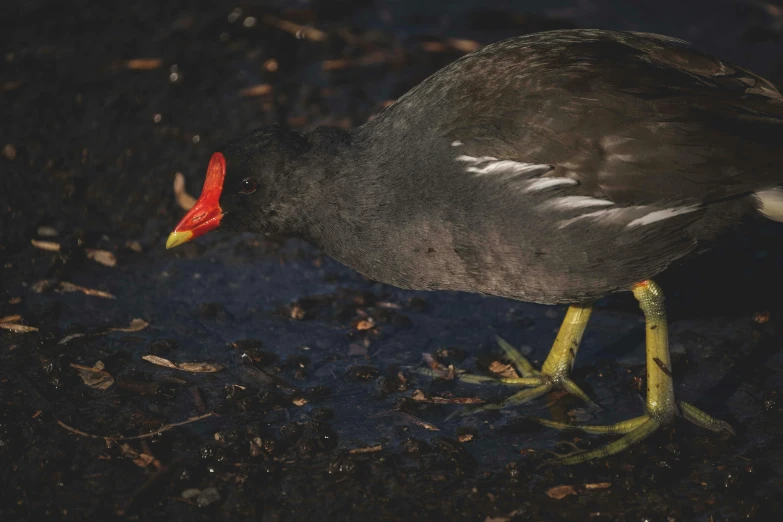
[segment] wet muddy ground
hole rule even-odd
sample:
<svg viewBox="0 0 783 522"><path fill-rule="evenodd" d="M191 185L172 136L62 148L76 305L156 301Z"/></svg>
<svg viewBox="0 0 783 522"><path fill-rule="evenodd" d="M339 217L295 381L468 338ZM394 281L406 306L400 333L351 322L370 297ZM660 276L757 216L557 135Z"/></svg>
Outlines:
<svg viewBox="0 0 783 522"><path fill-rule="evenodd" d="M780 225L748 226L727 239L721 248L674 270L660 280L668 290L675 379L679 396L732 423L738 435L730 439L679 422L625 453L596 463L566 468L538 467L552 453L604 444L607 438L543 429L526 420L527 415L605 424L640 414L644 387L643 322L629 294L599 302L578 359L574 377L605 409L592 415L576 400L554 392L527 407L448 419L467 400L497 402L513 390L436 380L417 375L424 352L456 368L487 374L492 363L503 360L494 336L500 335L541 363L565 310L476 295L403 291L369 281L294 239L212 234L172 251L164 250L165 237L184 212L173 191L175 173L183 173L186 190L197 196L210 153L231 136L273 121L301 130L317 125L357 126L423 78L471 49L512 35L562 27L596 27L653 31L678 36L781 83L783 79L783 4L775 2L468 1L134 2L85 2L4 2L0 10L2 51L0 71L0 257L2 264L0 351L0 520L310 520L541 520L718 521L775 517L783 498L783 377Z"/></svg>

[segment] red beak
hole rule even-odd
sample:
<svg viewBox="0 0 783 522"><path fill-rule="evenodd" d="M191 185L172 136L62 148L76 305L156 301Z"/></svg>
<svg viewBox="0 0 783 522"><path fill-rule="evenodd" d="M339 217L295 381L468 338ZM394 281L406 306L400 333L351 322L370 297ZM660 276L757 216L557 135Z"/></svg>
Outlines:
<svg viewBox="0 0 783 522"><path fill-rule="evenodd" d="M201 195L195 204L182 219L169 236L166 245L167 250L204 234L218 226L223 214L219 204L226 172L226 163L223 154L216 151L212 156L207 171L206 178Z"/></svg>

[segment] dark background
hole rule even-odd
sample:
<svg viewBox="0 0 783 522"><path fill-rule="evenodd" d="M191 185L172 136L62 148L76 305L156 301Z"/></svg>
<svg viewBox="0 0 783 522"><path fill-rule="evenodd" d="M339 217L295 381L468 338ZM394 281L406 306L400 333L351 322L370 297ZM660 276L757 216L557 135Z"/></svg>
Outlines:
<svg viewBox="0 0 783 522"><path fill-rule="evenodd" d="M479 373L501 358L493 337L498 333L541 363L565 310L469 294L407 292L368 281L297 240L214 233L168 252L164 240L183 213L171 189L176 171L184 174L188 191L197 196L211 151L233 136L268 122L305 130L315 125L356 126L439 68L477 46L537 30L583 27L652 31L675 36L783 84L783 4L775 0L648 1L597 0L523 1L372 0L263 2L175 1L153 2L2 2L0 9L0 255L2 275L0 318L20 315L10 323L38 328L26 333L0 330L0 520L244 520L604 520L665 521L769 519L780 509L783 478L780 333L781 229L776 225L743 228L714 251L663 276L673 323L671 330L677 395L734 424L738 437L721 437L679 422L625 453L596 463L568 468L537 468L554 451L593 447L608 439L536 428L523 418L529 414L605 424L640 414L643 406L643 323L633 300L626 294L599 302L578 359L574 377L606 410L591 417L578 401L554 392L524 408L446 420L460 406L428 404L411 399L417 389L427 395L501 400L511 389L433 381L413 373L425 351L456 367ZM143 355L222 365L216 373L192 373L150 364ZM85 384L72 364L91 367L100 360L115 382L105 390ZM148 438L116 441L210 413L216 414ZM91 248L114 253L117 265L107 267L88 257ZM66 291L70 284L111 293L115 299ZM137 332L108 331L128 325L135 318L149 324ZM34 247L31 239L58 243L59 253ZM571 496L555 498L563 486L575 486Z"/></svg>

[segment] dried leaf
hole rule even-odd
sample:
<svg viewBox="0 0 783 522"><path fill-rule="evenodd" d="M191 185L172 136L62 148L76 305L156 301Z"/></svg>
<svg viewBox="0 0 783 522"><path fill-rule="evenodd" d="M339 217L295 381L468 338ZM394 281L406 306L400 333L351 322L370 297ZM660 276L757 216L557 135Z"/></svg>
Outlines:
<svg viewBox="0 0 783 522"><path fill-rule="evenodd" d="M421 427L431 431L441 431L438 427L415 416L406 412L398 411L399 414L406 418L411 422Z"/></svg>
<svg viewBox="0 0 783 522"><path fill-rule="evenodd" d="M108 331L129 332L137 332L143 330L150 324L142 319L138 318L133 318L128 327L119 327L109 328Z"/></svg>
<svg viewBox="0 0 783 522"><path fill-rule="evenodd" d="M111 252L105 250L93 249L85 249L86 255L88 258L106 266L113 267L116 265L117 261L116 256Z"/></svg>
<svg viewBox="0 0 783 522"><path fill-rule="evenodd" d="M355 454L368 453L382 451L382 445L376 445L374 446L362 448L357 448L349 450L350 455L351 454Z"/></svg>
<svg viewBox="0 0 783 522"><path fill-rule="evenodd" d="M0 328L17 333L27 333L31 332L38 331L38 328L19 324L1 323Z"/></svg>
<svg viewBox="0 0 783 522"><path fill-rule="evenodd" d="M163 62L162 59L156 58L141 58L139 59L131 59L126 62L126 68L133 70L152 70L157 69L161 67Z"/></svg>
<svg viewBox="0 0 783 522"><path fill-rule="evenodd" d="M463 434L458 436L458 438L459 442L464 443L473 440L474 436L471 434Z"/></svg>
<svg viewBox="0 0 783 522"><path fill-rule="evenodd" d="M380 51L366 54L356 59L349 60L345 59L336 59L326 60L322 62L322 70L329 71L345 69L349 67L358 67L378 64L391 61L394 57L393 55Z"/></svg>
<svg viewBox="0 0 783 522"><path fill-rule="evenodd" d="M467 53L475 51L481 48L483 45L475 41L465 39L449 38L448 43L454 48Z"/></svg>
<svg viewBox="0 0 783 522"><path fill-rule="evenodd" d="M10 161L14 160L16 156L16 150L14 146L10 144L5 144L2 150L2 155ZM9 82L3 86L7 86ZM11 88L6 90L12 90Z"/></svg>
<svg viewBox="0 0 783 522"><path fill-rule="evenodd" d="M193 373L212 373L217 372L223 369L222 365L211 363L193 362L175 363L169 360L153 355L145 355L141 358L153 364L165 367Z"/></svg>
<svg viewBox="0 0 783 522"><path fill-rule="evenodd" d="M582 491L600 489L606 489L612 486L610 482L602 482L600 483L592 483L574 486L572 485L562 485L551 488L545 493L551 498L559 500L571 495L575 495Z"/></svg>
<svg viewBox="0 0 783 522"><path fill-rule="evenodd" d="M108 372L104 371L104 364L99 360L93 367L84 366L73 363L70 364L71 367L77 369L82 380L87 386L101 390L105 390L114 384L114 379Z"/></svg>
<svg viewBox="0 0 783 522"><path fill-rule="evenodd" d="M58 237L58 231L54 227L48 226L40 226L37 230L37 235L44 237Z"/></svg>
<svg viewBox="0 0 783 522"><path fill-rule="evenodd" d="M184 210L188 211L195 205L196 199L185 191L185 180L184 175L180 172L176 172L173 187L176 200L179 206Z"/></svg>
<svg viewBox="0 0 783 522"><path fill-rule="evenodd" d="M154 364L174 369L177 369L177 365L174 363L164 358L152 355L143 355L142 359Z"/></svg>
<svg viewBox="0 0 783 522"><path fill-rule="evenodd" d="M374 320L371 318L366 318L368 319L364 319L357 322L355 328L360 331L368 330L374 327Z"/></svg>
<svg viewBox="0 0 783 522"><path fill-rule="evenodd" d="M549 489L545 494L551 498L559 500L564 498L570 495L576 495L577 493L576 489L570 485L561 485Z"/></svg>
<svg viewBox="0 0 783 522"><path fill-rule="evenodd" d="M81 292L86 295L91 296L100 297L108 299L117 299L114 295L104 291L84 287L68 282L62 281L64 282L60 282L58 292L64 292L62 293L73 292Z"/></svg>
<svg viewBox="0 0 783 522"><path fill-rule="evenodd" d="M304 309L296 305L293 305L290 310L290 318L296 320L302 320L304 319L306 314L305 313Z"/></svg>
<svg viewBox="0 0 783 522"><path fill-rule="evenodd" d="M493 373L501 377L508 378L518 378L519 376L513 366L509 364L505 364L498 361L493 361L490 365L488 369Z"/></svg>
<svg viewBox="0 0 783 522"><path fill-rule="evenodd" d="M244 97L258 97L266 95L272 93L272 85L265 83L263 84L259 84L245 88L240 91L240 95Z"/></svg>
<svg viewBox="0 0 783 522"><path fill-rule="evenodd" d="M37 293L42 293L50 289L55 283L55 281L51 280L44 279L36 282L31 287L32 290Z"/></svg>
<svg viewBox="0 0 783 522"><path fill-rule="evenodd" d="M485 404L483 399L466 397L462 398L458 397L450 398L434 396L426 397L422 391L417 389L412 395L411 398L416 401L435 404Z"/></svg>
<svg viewBox="0 0 783 522"><path fill-rule="evenodd" d="M326 71L331 71L344 69L349 67L350 63L347 59L332 59L330 60L324 60L322 63L322 69Z"/></svg>
<svg viewBox="0 0 783 522"><path fill-rule="evenodd" d="M61 250L61 245L57 242L34 240L36 239L31 239L31 244L35 247L44 250L53 252L57 252Z"/></svg>
<svg viewBox="0 0 783 522"><path fill-rule="evenodd" d="M753 319L757 324L764 324L768 322L770 318L770 312L768 311L761 311L763 312L758 312L754 314Z"/></svg>
<svg viewBox="0 0 783 522"><path fill-rule="evenodd" d="M145 468L154 462L155 460L154 456L144 453L140 453L138 458L134 459L133 463L142 468Z"/></svg>
<svg viewBox="0 0 783 522"><path fill-rule="evenodd" d="M449 365L448 368L443 365L436 360L431 354L427 353L423 353L422 356L423 359L427 364L436 376L440 378L449 380L454 379L455 375L455 371L453 365Z"/></svg>
<svg viewBox="0 0 783 522"><path fill-rule="evenodd" d="M299 397L292 400L293 404L299 407L301 407L307 404L309 402L304 398Z"/></svg>
<svg viewBox="0 0 783 522"><path fill-rule="evenodd" d="M112 327L105 330L89 334L79 333L70 334L59 341L58 344L65 344L71 340L89 335L95 336L104 335L111 332L127 332L131 333L140 331L147 327L150 324L141 319L136 318L131 321L128 327Z"/></svg>
<svg viewBox="0 0 783 522"><path fill-rule="evenodd" d="M430 52L444 52L449 48L441 42L433 41L425 41L427 42L422 42L421 46L425 51Z"/></svg>
<svg viewBox="0 0 783 522"><path fill-rule="evenodd" d="M65 344L70 341L76 338L83 337L87 334L79 333L75 333L67 336L62 339L57 343L60 344Z"/></svg>
<svg viewBox="0 0 783 522"><path fill-rule="evenodd" d="M16 323L22 319L21 315L13 315L0 318L0 328L10 331L18 333L27 333L35 331L38 331L38 328L30 326L20 324Z"/></svg>
<svg viewBox="0 0 783 522"><path fill-rule="evenodd" d="M194 373L212 373L220 371L224 368L223 366L215 363L197 362L186 362L177 364L177 368L183 371Z"/></svg>
<svg viewBox="0 0 783 522"><path fill-rule="evenodd" d="M260 18L265 23L290 33L301 39L306 39L316 41L324 41L327 37L327 33L314 28L301 25L285 20L283 20L271 15L265 15Z"/></svg>

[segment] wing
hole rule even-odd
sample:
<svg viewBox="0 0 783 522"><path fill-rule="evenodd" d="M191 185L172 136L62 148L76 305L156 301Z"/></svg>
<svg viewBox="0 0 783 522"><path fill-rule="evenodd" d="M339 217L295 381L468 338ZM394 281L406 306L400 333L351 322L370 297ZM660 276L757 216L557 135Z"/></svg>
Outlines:
<svg viewBox="0 0 783 522"><path fill-rule="evenodd" d="M714 202L783 184L783 97L772 83L741 68L688 48L684 42L655 35L593 31L558 31L556 36L535 35L488 47L461 60L425 82L420 88L449 107L437 131L452 144L459 143L459 156L520 163L527 175L578 182L569 192L577 197L606 198L621 206L674 202L683 207ZM483 70L495 68L504 74L482 75ZM403 104L416 100L415 90L402 100ZM499 167L485 164L483 168L503 172Z"/></svg>

